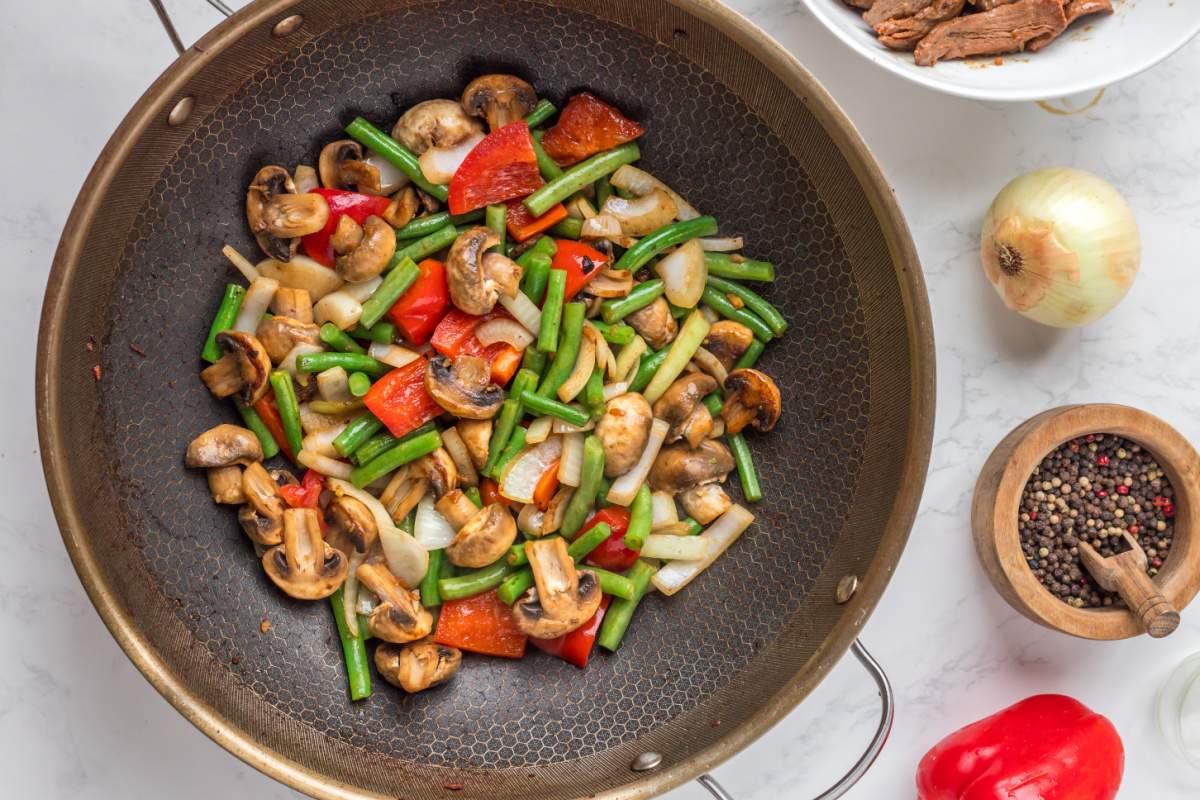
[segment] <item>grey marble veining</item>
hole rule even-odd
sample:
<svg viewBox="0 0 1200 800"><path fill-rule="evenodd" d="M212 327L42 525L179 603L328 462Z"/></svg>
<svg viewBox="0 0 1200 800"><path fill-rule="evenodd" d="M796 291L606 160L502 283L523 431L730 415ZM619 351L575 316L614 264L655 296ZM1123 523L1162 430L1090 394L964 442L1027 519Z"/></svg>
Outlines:
<svg viewBox="0 0 1200 800"><path fill-rule="evenodd" d="M1155 690L1178 660L1200 648L1200 621L1193 610L1170 640L1099 644L1071 640L1028 623L1010 610L988 585L971 551L968 515L973 478L995 441L1025 417L1061 402L1102 401L1132 403L1162 416L1196 441L1200 436L1200 313L1200 59L1196 42L1150 72L1114 87L1088 113L1057 117L1032 104L985 104L930 94L872 67L826 34L797 1L738 0L732 4L794 52L842 104L883 166L905 212L924 264L936 329L939 391L934 454L921 513L890 588L864 631L864 640L888 669L899 699L895 731L877 764L850 797L868 800L911 797L915 766L922 753L944 733L1033 693L1067 692L1111 717L1124 737L1127 754L1124 800L1195 797L1200 791L1200 773L1186 773L1163 753L1150 711ZM13 378L0 401L0 534L9 549L0 577L0 757L6 796L83 799L161 796L184 800L220 797L288 798L299 797L224 753L163 702L120 652L88 602L67 559L52 518L38 460L31 387L38 308L53 250L79 185L113 127L173 54L146 2L78 0L72 3L8 3L0 23L0 133L9 188L0 198L0 264L9 278L0 309L14 335L6 354ZM1018 172L1048 164L1073 165L1103 174L1118 186L1136 210L1144 240L1143 270L1128 298L1107 319L1082 331L1054 332L1005 312L980 272L976 251L981 218L995 192ZM873 728L877 711L874 688L853 659L845 659L807 701L764 737L715 771L738 800L805 798L825 788L854 760ZM170 2L185 41L192 41L216 20L207 4ZM691 785L667 795L672 800L703 800L706 791Z"/></svg>

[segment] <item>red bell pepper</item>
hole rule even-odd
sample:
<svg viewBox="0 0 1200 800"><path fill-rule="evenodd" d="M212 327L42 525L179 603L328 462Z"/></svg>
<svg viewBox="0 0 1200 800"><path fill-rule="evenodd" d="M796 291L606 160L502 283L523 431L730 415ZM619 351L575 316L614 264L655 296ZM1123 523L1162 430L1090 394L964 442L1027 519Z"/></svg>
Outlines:
<svg viewBox="0 0 1200 800"><path fill-rule="evenodd" d="M561 166L570 165L639 137L644 133L644 128L589 92L583 92L572 97L560 114L556 125L547 131L541 141L542 149Z"/></svg>
<svg viewBox="0 0 1200 800"><path fill-rule="evenodd" d="M475 653L511 658L523 658L527 638L517 627L510 607L500 600L496 589L464 599L443 601L434 637L435 642Z"/></svg>
<svg viewBox="0 0 1200 800"><path fill-rule="evenodd" d="M302 240L305 252L314 260L328 267L333 267L335 263L335 254L330 241L338 222L342 216L349 216L361 225L367 217L383 215L391 200L386 197L366 195L344 190L324 188L317 188L310 191L325 198L330 210L329 220L321 231L304 236Z"/></svg>
<svg viewBox="0 0 1200 800"><path fill-rule="evenodd" d="M485 507L496 503L500 503L507 507L510 506L512 501L500 494L498 482L490 478L483 478L480 482L480 493L482 502Z"/></svg>
<svg viewBox="0 0 1200 800"><path fill-rule="evenodd" d="M375 382L363 399L367 408L382 422L394 436L401 437L445 412L428 393L424 386L425 358L419 358L402 367L394 369Z"/></svg>
<svg viewBox="0 0 1200 800"><path fill-rule="evenodd" d="M628 509L616 506L611 506L598 510L583 527L577 537L602 522L607 523L612 528L612 534L587 556L586 563L615 572L623 572L631 567L638 558L639 551L630 549L625 546L623 539L629 523L630 514Z"/></svg>
<svg viewBox="0 0 1200 800"><path fill-rule="evenodd" d="M1124 753L1121 739L1110 722L1073 699L1059 695L1038 695L1027 699L957 731L934 746L921 760L917 774L918 800L1112 800L1117 794L1123 773Z"/></svg>
<svg viewBox="0 0 1200 800"><path fill-rule="evenodd" d="M557 249L552 261L552 268L567 271L565 297L568 301L604 269L607 264L607 259L602 253L583 243L571 240L556 240Z"/></svg>
<svg viewBox="0 0 1200 800"><path fill-rule="evenodd" d="M570 633L551 639L529 638L529 643L543 652L560 658L582 669L586 667L596 639L598 631L612 598L605 594L599 607L591 619L580 628Z"/></svg>
<svg viewBox="0 0 1200 800"><path fill-rule="evenodd" d="M327 525L320 504L320 497L325 487L324 476L312 469L308 469L305 474L300 485L286 485L279 488L280 494L291 508L310 508L316 510L319 525L323 535L327 531Z"/></svg>
<svg viewBox="0 0 1200 800"><path fill-rule="evenodd" d="M287 437L284 431L280 415L272 393L268 393L254 403L252 407L258 413L264 424L282 451L290 460L295 461L295 455L291 450Z"/></svg>
<svg viewBox="0 0 1200 800"><path fill-rule="evenodd" d="M567 210L561 202L539 217L534 217L523 204L522 199L515 199L507 202L506 226L508 232L512 239L518 242L523 242L544 231L561 221L567 217Z"/></svg>
<svg viewBox="0 0 1200 800"><path fill-rule="evenodd" d="M407 340L414 344L425 344L451 304L443 263L434 259L426 259L418 264L419 277L388 311L388 316L402 332Z"/></svg>
<svg viewBox="0 0 1200 800"><path fill-rule="evenodd" d="M448 204L451 214L464 214L491 204L501 203L514 198L522 198L539 188L543 182L537 166L536 156L528 126L524 121L519 120L492 132L470 151L452 177L448 189Z"/></svg>
<svg viewBox="0 0 1200 800"><path fill-rule="evenodd" d="M477 316L468 314L454 307L437 325L430 341L436 351L451 358L461 355L472 355L487 359L491 365L492 381L505 386L520 366L522 351L504 342L498 342L488 346L482 345L475 336L474 331L483 322L500 317L510 316L506 311L498 307L487 315Z"/></svg>

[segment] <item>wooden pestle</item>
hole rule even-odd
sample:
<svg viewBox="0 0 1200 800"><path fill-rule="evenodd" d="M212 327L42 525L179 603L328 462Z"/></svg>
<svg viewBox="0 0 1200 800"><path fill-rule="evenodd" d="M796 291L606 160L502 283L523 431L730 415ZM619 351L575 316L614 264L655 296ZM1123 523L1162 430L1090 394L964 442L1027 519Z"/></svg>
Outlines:
<svg viewBox="0 0 1200 800"><path fill-rule="evenodd" d="M1153 638L1162 638L1174 632L1180 623L1180 615L1177 609L1164 597L1147 573L1148 558L1136 538L1124 531L1123 536L1130 546L1130 550L1106 558L1101 556L1087 541L1080 540L1078 546L1082 562L1099 585L1106 590L1119 593L1146 632Z"/></svg>

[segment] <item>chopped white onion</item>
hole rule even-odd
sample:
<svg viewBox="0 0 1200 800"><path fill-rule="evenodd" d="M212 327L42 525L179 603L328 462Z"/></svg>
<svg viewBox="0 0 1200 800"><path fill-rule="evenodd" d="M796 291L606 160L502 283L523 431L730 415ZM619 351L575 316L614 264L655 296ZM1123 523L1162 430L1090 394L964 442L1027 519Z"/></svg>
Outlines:
<svg viewBox="0 0 1200 800"><path fill-rule="evenodd" d="M434 184L443 185L448 184L453 176L472 149L483 139L483 134L477 134L465 139L462 143L452 147L431 147L421 154L419 161L419 165L423 174L428 181Z"/></svg>
<svg viewBox="0 0 1200 800"><path fill-rule="evenodd" d="M656 188L661 189L667 193L676 204L676 219L683 220L693 219L700 216L699 211L668 186L647 172L631 165L622 165L610 178L610 183L617 188L622 188L640 196L647 194Z"/></svg>
<svg viewBox="0 0 1200 800"><path fill-rule="evenodd" d="M670 427L666 421L655 418L652 423L647 443L638 461L632 469L614 481L606 498L611 503L623 506L630 505L642 484L646 482L651 468L665 440Z"/></svg>
<svg viewBox="0 0 1200 800"><path fill-rule="evenodd" d="M340 425L312 432L304 437L302 441L302 449L318 455L326 456L336 459L339 455L333 444L334 439L344 430L349 421L347 421Z"/></svg>
<svg viewBox="0 0 1200 800"><path fill-rule="evenodd" d="M620 222L617 218L606 213L602 213L589 218L585 219L581 226L580 233L580 240L614 240L624 235Z"/></svg>
<svg viewBox="0 0 1200 800"><path fill-rule="evenodd" d="M366 157L362 161L375 167L379 171L381 189L380 194L386 196L390 196L407 185L410 181L407 175L401 171L389 161L374 151L367 151Z"/></svg>
<svg viewBox="0 0 1200 800"><path fill-rule="evenodd" d="M552 434L581 433L593 430L595 426L595 421L590 419L582 426L577 426L556 417L553 421L551 430ZM580 403L573 403L569 406L580 411L585 411Z"/></svg>
<svg viewBox="0 0 1200 800"><path fill-rule="evenodd" d="M263 276L276 279L281 287L307 290L314 303L339 288L345 283L335 270L326 267L312 259L301 255L294 255L288 263L266 258L257 265L257 272Z"/></svg>
<svg viewBox="0 0 1200 800"><path fill-rule="evenodd" d="M236 250L231 246L227 244L222 248L222 252L233 265L246 279L248 283L251 283L259 277L259 273L258 269Z"/></svg>
<svg viewBox="0 0 1200 800"><path fill-rule="evenodd" d="M406 348L396 345L377 342L372 342L368 349L368 355L373 358L395 368L402 367L420 358L419 354Z"/></svg>
<svg viewBox="0 0 1200 800"><path fill-rule="evenodd" d="M706 320L711 325L715 324L719 319L719 315L710 307L706 305L700 307L700 310Z"/></svg>
<svg viewBox="0 0 1200 800"><path fill-rule="evenodd" d="M580 486L583 461L584 437L583 433L570 433L563 436L562 456L559 463L558 478L561 484L572 487Z"/></svg>
<svg viewBox="0 0 1200 800"><path fill-rule="evenodd" d="M581 393L594 370L596 349L593 339L585 336L580 343L574 367L570 374L557 391L558 401L566 403L571 401Z"/></svg>
<svg viewBox="0 0 1200 800"><path fill-rule="evenodd" d="M552 426L555 420L554 417L547 415L536 419L527 427L525 440L527 444L539 444L544 441L550 436Z"/></svg>
<svg viewBox="0 0 1200 800"><path fill-rule="evenodd" d="M597 216L597 212L590 202L585 197L579 196L565 205L568 213L568 217L583 220L587 220Z"/></svg>
<svg viewBox="0 0 1200 800"><path fill-rule="evenodd" d="M534 339L534 335L521 323L514 319L499 317L487 321L475 327L475 335L479 342L486 347L499 342L503 342L519 349L525 349ZM527 297L523 293L518 295L529 302Z"/></svg>
<svg viewBox="0 0 1200 800"><path fill-rule="evenodd" d="M558 436L553 436L539 444L525 448L514 457L501 476L499 491L506 498L523 503L533 503L535 491L539 481L554 462L559 460L562 454L562 439Z"/></svg>
<svg viewBox="0 0 1200 800"><path fill-rule="evenodd" d="M352 497L364 503L375 518L379 531L379 537L389 570L408 590L417 587L428 568L428 553L413 537L396 527L392 519L378 499L345 480L329 477L325 484L335 493Z"/></svg>
<svg viewBox="0 0 1200 800"><path fill-rule="evenodd" d="M333 402L353 400L353 396L349 389L348 382L348 374L343 367L338 366L318 373L317 378L318 391L322 399Z"/></svg>
<svg viewBox="0 0 1200 800"><path fill-rule="evenodd" d="M651 530L656 531L679 521L678 512L673 495L664 491L657 491L652 493L652 517Z"/></svg>
<svg viewBox="0 0 1200 800"><path fill-rule="evenodd" d="M622 395L628 391L629 383L623 381L604 385L604 400L607 402L618 396Z"/></svg>
<svg viewBox="0 0 1200 800"><path fill-rule="evenodd" d="M632 377L631 371L637 369L641 355L647 350L647 345L642 336L635 336L629 343L623 346L617 355L614 372L609 375L615 380L620 381Z"/></svg>
<svg viewBox="0 0 1200 800"><path fill-rule="evenodd" d="M324 352L324 347L307 342L301 342L294 345L277 367L288 372L302 385L307 385L309 374L299 372L296 365L296 359L301 355L312 354Z"/></svg>
<svg viewBox="0 0 1200 800"><path fill-rule="evenodd" d="M607 374L610 370L615 370L615 358L608 343L598 329L590 322L585 322L583 332L585 336L591 340L595 347L595 365L601 369L602 375Z"/></svg>
<svg viewBox="0 0 1200 800"><path fill-rule="evenodd" d="M754 520L753 514L743 507L735 504L703 532L696 537L676 537L683 539L698 539L707 541L709 548L707 554L698 560L686 561L679 560L666 565L655 574L651 579L656 588L665 595L672 595L685 586L701 572L712 564L749 526Z"/></svg>
<svg viewBox="0 0 1200 800"><path fill-rule="evenodd" d="M612 298L628 296L633 287L633 273L629 270L620 270L605 268L593 279L589 283L587 288L588 293L596 297Z"/></svg>
<svg viewBox="0 0 1200 800"><path fill-rule="evenodd" d="M692 561L703 559L707 556L711 546L711 542L698 536L684 536L657 534L651 534L646 537L640 553L649 558Z"/></svg>
<svg viewBox="0 0 1200 800"><path fill-rule="evenodd" d="M322 297L314 306L314 317L317 324L332 323L343 331L350 329L358 322L362 314L362 305L344 290L338 290Z"/></svg>
<svg viewBox="0 0 1200 800"><path fill-rule="evenodd" d="M341 290L358 302L362 303L372 296L381 284L382 280L382 276L377 276L366 281L344 284Z"/></svg>
<svg viewBox="0 0 1200 800"><path fill-rule="evenodd" d="M456 534L455 528L436 510L432 495L428 494L417 504L414 531L414 537L419 544L427 550L433 550L445 548L452 542Z"/></svg>
<svg viewBox="0 0 1200 800"><path fill-rule="evenodd" d="M603 214L617 219L623 234L636 237L645 236L676 219L677 205L667 192L659 188L655 188L631 201L616 195L609 197L603 205Z"/></svg>
<svg viewBox="0 0 1200 800"><path fill-rule="evenodd" d="M297 462L323 475L344 480L349 480L353 469L352 465L323 454L303 449L297 455Z"/></svg>
<svg viewBox="0 0 1200 800"><path fill-rule="evenodd" d="M453 460L457 469L460 484L468 486L476 486L479 482L479 478L468 450L456 427L450 426L441 433L442 445Z"/></svg>
<svg viewBox="0 0 1200 800"><path fill-rule="evenodd" d="M366 586L359 583L358 588L356 608L356 613L366 616L369 616L379 604L379 598L369 589Z"/></svg>
<svg viewBox="0 0 1200 800"><path fill-rule="evenodd" d="M319 177L316 171L312 166L306 164L296 165L293 175L293 183L298 194L305 194L319 187Z"/></svg>
<svg viewBox="0 0 1200 800"><path fill-rule="evenodd" d="M704 291L707 278L707 268L703 250L697 240L691 240L678 247L672 252L658 261L654 268L658 275L663 279L665 295L671 303L684 308L694 307L699 302Z"/></svg>
<svg viewBox="0 0 1200 800"><path fill-rule="evenodd" d="M513 297L501 295L498 302L503 307L528 331L536 336L540 330L541 310L522 292L518 291ZM485 323L478 328L482 328L489 323ZM476 328L477 338L480 330Z"/></svg>
<svg viewBox="0 0 1200 800"><path fill-rule="evenodd" d="M249 285L233 327L234 330L254 335L275 294L280 285L278 281L272 278L260 276Z"/></svg>
<svg viewBox="0 0 1200 800"><path fill-rule="evenodd" d="M742 236L736 237L708 237L700 238L696 240L703 250L710 252L733 252L742 249L744 245Z"/></svg>

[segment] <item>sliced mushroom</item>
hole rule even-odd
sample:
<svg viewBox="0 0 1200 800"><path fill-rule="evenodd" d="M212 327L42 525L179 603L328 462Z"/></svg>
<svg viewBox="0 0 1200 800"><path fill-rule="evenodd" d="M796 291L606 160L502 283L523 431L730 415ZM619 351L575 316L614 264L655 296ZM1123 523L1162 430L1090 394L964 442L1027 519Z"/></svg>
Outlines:
<svg viewBox="0 0 1200 800"><path fill-rule="evenodd" d="M371 613L369 619L369 628L372 634L386 642L401 644L422 639L431 632L433 623L431 614L421 605L418 593L405 588L389 570L381 564L366 563L358 567L356 574L358 579L380 598L381 602Z"/></svg>
<svg viewBox="0 0 1200 800"><path fill-rule="evenodd" d="M426 478L433 491L435 499L439 499L447 493L455 489L458 485L458 477L457 468L452 458L444 448L439 448L416 461L410 469L410 476L414 478Z"/></svg>
<svg viewBox="0 0 1200 800"><path fill-rule="evenodd" d="M345 580L348 573L348 560L341 552L325 543L322 538L316 510L309 508L288 508L283 513L283 543L269 549L262 557L263 568L270 579L289 596L299 599L313 600L329 597Z"/></svg>
<svg viewBox="0 0 1200 800"><path fill-rule="evenodd" d="M375 651L374 660L379 674L389 683L412 694L445 683L455 675L462 661L462 653L458 649L426 640L401 646L390 643L381 644Z"/></svg>
<svg viewBox="0 0 1200 800"><path fill-rule="evenodd" d="M283 167L271 165L258 170L248 189L246 199L247 222L260 248L266 255L278 261L288 262L296 252L301 236L321 230L329 220L329 208L323 197L315 194L297 194L295 183Z"/></svg>
<svg viewBox="0 0 1200 800"><path fill-rule="evenodd" d="M255 336L239 331L229 330L217 334L216 341L225 353L220 360L201 371L201 378L212 394L219 400L237 393L242 405L252 405L266 394L272 363L264 347Z"/></svg>
<svg viewBox="0 0 1200 800"><path fill-rule="evenodd" d="M481 123L467 114L461 103L447 99L435 99L418 103L403 114L392 129L391 136L419 156L431 147L446 148L457 146L466 139L483 132Z"/></svg>
<svg viewBox="0 0 1200 800"><path fill-rule="evenodd" d="M229 424L222 424L208 430L196 437L189 445L185 459L186 466L194 468L206 468L210 493L215 503L236 505L245 502L245 495L242 488L242 466L263 460L263 452L257 436L247 429Z"/></svg>
<svg viewBox="0 0 1200 800"><path fill-rule="evenodd" d="M462 96L462 105L468 115L487 118L490 130L494 131L523 117L532 111L538 100L536 92L530 84L516 76L504 74L490 74L478 77L468 84Z"/></svg>
<svg viewBox="0 0 1200 800"><path fill-rule="evenodd" d="M274 315L293 319L301 323L312 323L314 319L312 297L308 290L280 286L276 290L271 302L271 310Z"/></svg>
<svg viewBox="0 0 1200 800"><path fill-rule="evenodd" d="M271 546L280 544L283 540L283 517L285 506L277 481L258 461L247 466L242 475L242 490L246 502L239 511L239 522L243 530L251 540L260 545Z"/></svg>
<svg viewBox="0 0 1200 800"><path fill-rule="evenodd" d="M678 495L678 499L687 514L702 525L707 525L727 511L731 505L731 500L722 487L716 483L710 483L690 489Z"/></svg>
<svg viewBox="0 0 1200 800"><path fill-rule="evenodd" d="M346 282L357 283L367 281L379 275L389 264L396 251L396 242L395 233L391 226L378 216L373 215L366 218L362 226L362 237L353 248L336 259L336 271Z"/></svg>
<svg viewBox="0 0 1200 800"><path fill-rule="evenodd" d="M719 441L708 439L693 448L682 442L664 447L657 456L649 474L648 482L651 489L676 494L698 486L723 480L734 467L734 460L727 446Z"/></svg>
<svg viewBox="0 0 1200 800"><path fill-rule="evenodd" d="M665 298L660 296L648 305L624 318L653 349L660 350L668 345L675 337L677 333L677 323L671 314L669 305Z"/></svg>
<svg viewBox="0 0 1200 800"><path fill-rule="evenodd" d="M326 541L349 558L354 555L367 553L378 538L378 525L373 514L362 501L343 493L332 498L325 511L326 527Z"/></svg>
<svg viewBox="0 0 1200 800"><path fill-rule="evenodd" d="M383 219L391 226L398 229L403 227L413 220L420 209L420 202L416 190L411 186L406 186L395 194L382 215Z"/></svg>
<svg viewBox="0 0 1200 800"><path fill-rule="evenodd" d="M614 398L606 404L605 411L596 426L595 433L600 439L605 455L604 473L608 477L616 477L629 471L637 463L648 441L653 415L650 405L640 393L625 393Z"/></svg>
<svg viewBox="0 0 1200 800"><path fill-rule="evenodd" d="M491 420L480 420L460 419L456 426L459 435L466 447L473 464L477 470L482 470L488 458L493 426Z"/></svg>
<svg viewBox="0 0 1200 800"><path fill-rule="evenodd" d="M556 538L527 541L525 546L536 585L513 606L513 616L518 628L527 635L539 638L553 638L564 635L581 627L594 615L601 601L601 590L595 573L585 570L579 571L570 556L564 538Z"/></svg>
<svg viewBox="0 0 1200 800"><path fill-rule="evenodd" d="M760 432L770 431L778 421L781 411L781 394L775 382L763 372L755 369L745 368L735 370L729 374L725 382L726 398L722 413L728 434L737 434L748 426Z"/></svg>
<svg viewBox="0 0 1200 800"><path fill-rule="evenodd" d="M330 237L330 245L338 256L350 253L362 240L364 236L364 231L361 225L352 217L344 214L338 221Z"/></svg>
<svg viewBox="0 0 1200 800"><path fill-rule="evenodd" d="M443 408L461 419L484 420L494 417L504 400L503 388L491 381L491 369L488 360L475 356L459 356L452 360L444 355L438 355L427 362L424 379L426 391Z"/></svg>
<svg viewBox="0 0 1200 800"><path fill-rule="evenodd" d="M672 442L685 437L691 447L697 446L712 429L713 419L706 406L701 402L703 398L718 388L717 380L704 373L696 372L677 379L655 403L653 407L654 416L670 424L666 442Z"/></svg>
<svg viewBox="0 0 1200 800"><path fill-rule="evenodd" d="M256 337L263 346L272 362L276 364L280 363L297 344L320 345L319 326L310 322L306 323L284 316L272 316L261 321L256 331Z"/></svg>
<svg viewBox="0 0 1200 800"><path fill-rule="evenodd" d="M461 490L455 489L443 495L435 505L435 509L447 522L456 531L463 527L466 523L479 509Z"/></svg>
<svg viewBox="0 0 1200 800"><path fill-rule="evenodd" d="M736 362L750 346L753 340L753 333L751 329L741 323L731 320L720 320L712 325L703 343L704 348L713 354L721 363L727 371L732 370Z"/></svg>
<svg viewBox="0 0 1200 800"><path fill-rule="evenodd" d="M242 468L236 465L231 466L214 468L208 470L206 475L210 493L215 504L239 505L245 502L245 496L242 487Z"/></svg>
<svg viewBox="0 0 1200 800"><path fill-rule="evenodd" d="M516 523L506 507L500 503L494 503L477 511L458 531L455 537L446 549L446 554L452 563L459 567L480 568L496 562L513 544L517 532Z"/></svg>
<svg viewBox="0 0 1200 800"><path fill-rule="evenodd" d="M468 314L483 315L491 312L500 296L515 296L523 269L513 261L500 253L488 253L488 249L500 243L499 236L488 227L475 226L460 234L450 249L446 262L447 282L451 299L454 305Z"/></svg>
<svg viewBox="0 0 1200 800"><path fill-rule="evenodd" d="M381 191L381 180L378 168L363 160L363 150L360 144L352 140L339 140L326 145L319 156L318 169L322 185L327 188L340 189L351 189L364 194L378 195Z"/></svg>

